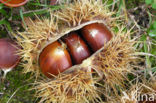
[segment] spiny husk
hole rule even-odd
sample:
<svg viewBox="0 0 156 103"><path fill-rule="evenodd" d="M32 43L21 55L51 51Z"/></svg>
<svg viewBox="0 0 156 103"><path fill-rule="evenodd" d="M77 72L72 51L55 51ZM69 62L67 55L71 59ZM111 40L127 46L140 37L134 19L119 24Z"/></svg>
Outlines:
<svg viewBox="0 0 156 103"><path fill-rule="evenodd" d="M63 28L66 25L70 28L80 25L85 22L95 20L103 20L107 23L104 25L108 25L110 26L115 24L111 23L117 18L113 17L115 18L110 17L114 14L114 12L110 12L107 5L101 3L101 1L97 0L98 1L94 0L75 0L74 3L66 4L65 7L67 7L67 8L59 10L59 11L54 14L57 17L61 20L62 20L62 23L64 23Z"/></svg>
<svg viewBox="0 0 156 103"><path fill-rule="evenodd" d="M118 96L119 95L118 92L122 89L126 87L125 81L128 81L127 76L127 74L132 72L133 68L132 63L135 62L136 62L137 56L135 56L135 52L136 52L134 47L135 41L136 38L132 39L130 37L130 31L124 32L123 31L124 28L120 28L119 32L116 33L118 34L114 37L112 39L110 42L106 43L105 44L103 48L100 52L96 54L92 62L92 66L95 71L100 71L99 75L102 77L103 77L102 80L103 86L106 87L104 91L105 95L109 94L110 95L114 95L114 94ZM112 89L113 89L113 91L109 91ZM103 76L101 76L102 74Z"/></svg>
<svg viewBox="0 0 156 103"><path fill-rule="evenodd" d="M23 58L23 62L22 66L24 67L24 71L25 73L29 72L33 72L37 77L40 74L38 62L38 57L43 48L47 45L57 40L61 37L67 34L72 31L78 30L84 26L90 24L94 22L102 23L106 25L111 32L112 32L113 36L112 40L105 44L103 48L98 51L92 56L85 61L89 60L89 63L86 63L85 67L89 66L89 67L93 69L97 72L98 76L89 77L89 83L85 83L84 80L86 80L86 73L77 66L78 71L72 71L75 73L69 73L61 74L55 77L55 79L46 79L42 81L37 84L36 89L38 90L37 94L40 99L41 97L41 102L45 102L50 103L50 102L57 103L68 103L72 102L83 103L91 101L94 102L100 100L99 96L100 92L97 91L100 90L102 91L106 98L115 94L118 97L118 87L123 88L125 87L124 81L127 80L126 74L132 71L131 63L137 58L132 55L135 54L135 49L133 46L136 40L130 38L130 31L124 32L124 30L117 24L118 18L112 16L115 12L110 12L105 4L102 4L100 0L76 0L70 4L65 4L64 8L51 12L51 18L47 19L47 18L38 19L35 21L30 20L33 23L28 24L24 32L18 32L18 35L13 34L16 37L19 44L23 48L19 52ZM70 96L68 96L68 88L73 89L74 93ZM119 30L117 33L112 30L117 26ZM97 78L100 76L102 80L98 84L97 82ZM99 87L93 85L97 83ZM62 86L67 89L62 90ZM113 88L113 92L111 91ZM70 70L71 68L67 69Z"/></svg>
<svg viewBox="0 0 156 103"><path fill-rule="evenodd" d="M41 81L37 83L36 84L37 93L37 97L41 98L40 102L49 103L87 103L92 102L94 103L96 100L96 102L100 102L100 97L97 89L94 85L97 83L91 78L91 72L86 71L82 70L77 70L72 73L68 74L64 74L62 73L53 80L49 79L50 80L46 79ZM77 69L76 67L75 69Z"/></svg>
<svg viewBox="0 0 156 103"><path fill-rule="evenodd" d="M38 57L41 51L46 45L55 41L64 35L72 31L76 28L79 29L85 22L86 24L84 26L88 24L86 23L93 20L102 20L110 29L117 24L112 22L116 22L117 18L114 17L114 18L111 17L114 13L108 10L106 5L101 3L100 1L92 0L78 0L76 1L75 1L71 4L65 5L64 8L60 9L56 11L52 11L51 13L51 17L49 19L47 18L41 18L41 20L38 16L37 19L34 21L30 19L30 22L25 24L27 24L27 26L24 32L18 32L18 36L17 34L13 34L16 39L17 37L17 41L18 43L22 48L19 52L19 54L21 54L23 62L22 66L24 67L24 71L25 73L30 72L32 72L36 74L37 76L40 72L39 73L38 61ZM78 28L77 27L77 26L81 26Z"/></svg>
<svg viewBox="0 0 156 103"><path fill-rule="evenodd" d="M17 43L23 48L20 50L19 51L19 55L21 55L23 61L22 66L24 67L24 71L25 73L32 72L36 73L36 75L40 74L39 70L38 61L37 59L42 47L47 43L49 39L48 38L52 35L50 34L56 35L56 33L54 32L58 31L58 27L57 20L52 17L50 18L52 19L46 19L40 20L39 18L35 21L29 19L29 24L28 22L27 27L25 31L23 32L18 32L18 35L14 34L12 35L17 39Z"/></svg>
<svg viewBox="0 0 156 103"><path fill-rule="evenodd" d="M153 99L154 98L155 101L149 103L154 103L155 103L156 99L156 76L151 77L149 78L145 78L144 75L142 75L138 77L137 78L135 81L137 83L133 84L135 83L131 83L131 87L130 85L129 88L122 91L121 96L119 98L113 99L116 101L123 103L146 103L147 101L150 102L147 100L146 102L146 99L150 98L148 97L152 98L150 97L151 95ZM143 98L144 97L145 97L147 98Z"/></svg>
<svg viewBox="0 0 156 103"><path fill-rule="evenodd" d="M138 103L138 101L142 102L143 103L146 101L143 102L142 97L142 96L147 95L147 96L154 95L152 97L156 98L156 87L155 89L156 85L156 80L153 85L153 82L142 84L143 83L139 83L135 85L134 85L130 88L131 89L125 92L124 90L122 97L121 95L121 97L119 101L123 103ZM140 100L137 98L142 98Z"/></svg>
<svg viewBox="0 0 156 103"><path fill-rule="evenodd" d="M131 65L136 59L137 58L135 54L135 48L133 47L135 43L135 39L131 39L130 36L130 31L124 32L123 31L122 27L118 33L117 31L117 35L110 41L104 45L104 47L95 54L86 60L80 65L79 66L82 67L86 67L94 69L99 75L100 76L93 76L91 79L93 79L95 83L98 84L98 89L89 89L94 91L91 92L96 92L97 95L99 95L103 94L105 97L106 101L108 101L113 98L109 98L109 96L121 96L117 93L124 88L125 90L125 83L126 79L128 81L127 77L127 73L131 73L131 72L133 69ZM46 99L47 102L52 101L52 100L61 102L62 99L61 99L57 101L56 98L54 99L53 94L46 91L48 90L44 89L46 90L41 89L44 87L46 88L47 86L46 87L47 83L49 86L56 86L56 84L59 80L59 82L68 84L68 82L74 85L74 83L67 79L71 79L71 77L75 77L72 75L76 75L73 73L71 73L70 69L66 71L67 74L59 74L62 76L56 76L56 79L54 80L47 80L40 82L40 83L37 87L37 89L41 92L36 94L38 94L43 98L42 100ZM70 101L75 102L73 101L77 102L75 98L78 97L74 95L73 97L69 99L64 97L67 101L68 102ZM72 67L72 70L80 70L80 71L75 73L78 74L82 74L80 73L84 71L80 69L82 68L78 68L78 65L76 69ZM102 82L97 83L98 77L101 76ZM63 98L60 96L61 94L64 96L68 93L63 94L61 91L57 99L59 98ZM81 82L82 85L80 86L83 88L83 86L81 86L86 84L86 83ZM82 75L81 75L82 77L78 76L77 79L80 79L84 76ZM78 102L80 103L84 103L84 101L82 98L79 100L83 100L83 102L81 101ZM87 92L86 93L90 94L87 96L92 96L92 94ZM59 88L55 90L57 91L61 88L55 87L57 88ZM86 98L84 99L90 101L90 99ZM66 79L67 80L63 80L62 78L66 78ZM93 97L92 98L93 100L97 100ZM97 92L98 90L103 92ZM44 96L43 94L45 93L46 95ZM81 92L82 95L81 96L84 94L82 93ZM85 77L85 72L84 74ZM65 77L70 77L68 78ZM63 85L65 84L60 84Z"/></svg>

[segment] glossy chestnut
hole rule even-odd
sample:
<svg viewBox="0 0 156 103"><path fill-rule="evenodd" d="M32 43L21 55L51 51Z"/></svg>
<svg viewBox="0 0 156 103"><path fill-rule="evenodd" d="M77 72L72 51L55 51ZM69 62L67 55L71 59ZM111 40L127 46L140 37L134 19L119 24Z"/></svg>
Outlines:
<svg viewBox="0 0 156 103"><path fill-rule="evenodd" d="M94 52L95 52L101 48L104 44L104 43L109 41L112 37L112 34L109 30L104 24L100 23L92 23L94 24L90 24L83 27L80 31L83 37L87 42Z"/></svg>
<svg viewBox="0 0 156 103"><path fill-rule="evenodd" d="M4 80L8 72L9 72L16 66L17 66L20 60L20 56L18 55L17 54L19 47L20 49L19 45L18 45L14 42L11 40L7 38L2 38L4 39L0 39L0 68L4 73L2 79L3 80Z"/></svg>
<svg viewBox="0 0 156 103"><path fill-rule="evenodd" d="M0 39L0 68L3 69L9 69L13 68L19 63L20 57L21 56L17 55L18 49L19 47L16 43L9 39L5 38L4 39Z"/></svg>
<svg viewBox="0 0 156 103"><path fill-rule="evenodd" d="M74 63L77 64L83 63L82 62L83 60L87 58L91 55L91 53L85 42L83 40L76 32L71 32L68 36L64 38L65 43L66 43L72 58Z"/></svg>
<svg viewBox="0 0 156 103"><path fill-rule="evenodd" d="M27 3L29 0L0 0L0 2L1 2L7 6L12 7L18 7L23 5Z"/></svg>
<svg viewBox="0 0 156 103"><path fill-rule="evenodd" d="M42 71L47 77L52 77L52 75L57 75L62 72L66 70L72 66L72 62L69 54L67 50L57 41L55 41L44 48L39 57L39 64Z"/></svg>

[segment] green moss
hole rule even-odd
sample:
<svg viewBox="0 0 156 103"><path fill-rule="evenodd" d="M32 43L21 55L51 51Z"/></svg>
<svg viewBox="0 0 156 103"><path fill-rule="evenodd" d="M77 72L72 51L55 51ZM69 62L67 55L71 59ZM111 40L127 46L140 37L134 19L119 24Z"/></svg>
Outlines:
<svg viewBox="0 0 156 103"><path fill-rule="evenodd" d="M36 93L33 90L29 91L29 88L30 90L32 86L33 85L29 84L34 82L33 78L31 79L30 80L31 76L30 74L24 74L22 73L22 69L18 67L18 68L15 69L7 74L7 76L4 82L2 84L1 82L0 89L0 93L3 93L0 98L0 103L6 103L10 98L10 103L35 103L34 93ZM12 98L10 97L13 96Z"/></svg>

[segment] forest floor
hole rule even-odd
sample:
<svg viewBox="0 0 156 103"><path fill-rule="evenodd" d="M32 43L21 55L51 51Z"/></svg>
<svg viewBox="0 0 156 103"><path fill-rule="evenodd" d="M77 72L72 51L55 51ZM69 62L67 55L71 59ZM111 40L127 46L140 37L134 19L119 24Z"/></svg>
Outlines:
<svg viewBox="0 0 156 103"><path fill-rule="evenodd" d="M138 51L139 51L152 54L152 55L156 55L156 2L151 0L108 0L108 4L109 4L113 5L109 8L113 10L111 11L116 11L116 16L124 15L127 20L127 26L129 27L132 25L136 25L134 29L138 31L135 35L139 35L141 43L139 44ZM29 17L33 18L36 15L45 15L43 16L49 15L49 11L47 14L47 9L55 10L60 8L60 6L51 6L49 0L30 0L28 3L21 7L14 8L10 8L0 3L0 38L6 37L10 37L10 34L12 31L23 30L21 24L25 17ZM31 83L33 83L34 79L31 74L23 74L22 72L22 68L19 66L12 71L8 73L4 82L0 82L0 103L35 103L38 101L34 96L35 91L31 90ZM145 60L145 62L141 64L144 68L152 70L154 72L156 72L156 60L154 57L146 56L142 56ZM1 74L0 72L0 76L1 78Z"/></svg>

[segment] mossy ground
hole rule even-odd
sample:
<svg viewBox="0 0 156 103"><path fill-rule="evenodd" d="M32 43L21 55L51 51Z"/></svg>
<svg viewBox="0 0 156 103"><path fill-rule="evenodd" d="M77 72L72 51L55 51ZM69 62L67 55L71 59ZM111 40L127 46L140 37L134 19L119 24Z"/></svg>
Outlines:
<svg viewBox="0 0 156 103"><path fill-rule="evenodd" d="M139 31L139 32L134 35L138 35L142 38L140 40L141 42L136 45L139 51L147 53L151 53L152 55L156 55L156 33L155 36L151 36L150 31L156 26L153 26L154 21L156 21L155 15L156 16L155 10L149 5L146 5L144 0L118 0L113 4L113 0L109 0L109 2L108 3L112 5L110 9L117 11L117 16L123 15L128 17L129 21L127 26L130 26L134 24L135 21L138 25L135 29ZM62 6L49 6L49 0L32 0L29 2L24 6L17 8L9 8L5 6L2 4L0 4L0 38L5 37L9 37L9 35L8 35L11 31L20 30L22 31L21 22L22 21L24 17L34 17L35 14L47 16L51 13L47 12L49 8L53 10L60 8ZM35 103L38 101L37 100L34 96L35 91L30 91L32 84L35 80L35 76L33 78L31 74L23 74L22 72L22 68L17 66L14 70L9 73L8 74L4 82L0 82L0 103L8 103L6 102L13 103ZM140 66L140 67L145 68L146 71L152 70L152 72L156 72L156 60L154 57L144 56L141 58L145 59ZM129 75L129 79L134 79L133 75ZM134 20L130 19L131 16L135 16ZM133 8L138 8L137 10Z"/></svg>
<svg viewBox="0 0 156 103"><path fill-rule="evenodd" d="M14 103L35 103L35 99L33 93L34 95L34 91L29 91L29 90L31 86L30 82L31 83L33 82L33 78L31 77L30 79L30 74L23 75L21 72L22 68L19 67L15 68L12 72L8 73L8 74L6 78L2 83L1 81L0 90L0 103L7 103L5 102Z"/></svg>

